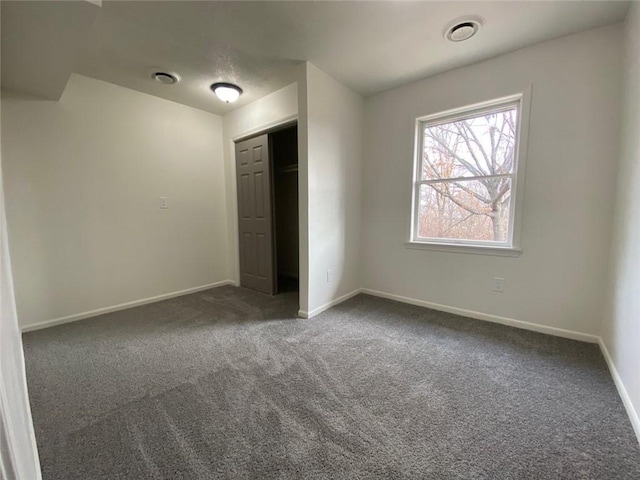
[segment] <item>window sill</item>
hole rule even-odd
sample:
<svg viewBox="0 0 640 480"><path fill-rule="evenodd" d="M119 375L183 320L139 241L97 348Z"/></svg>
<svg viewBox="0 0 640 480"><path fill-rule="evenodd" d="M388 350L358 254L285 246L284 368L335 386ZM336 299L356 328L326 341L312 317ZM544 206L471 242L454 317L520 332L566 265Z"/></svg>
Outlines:
<svg viewBox="0 0 640 480"><path fill-rule="evenodd" d="M444 243L410 242L405 242L405 248L409 249L426 250L454 253L474 254L500 256L514 257L518 257L522 254L522 250L518 248L512 247L483 246L479 245L468 245L448 243Z"/></svg>

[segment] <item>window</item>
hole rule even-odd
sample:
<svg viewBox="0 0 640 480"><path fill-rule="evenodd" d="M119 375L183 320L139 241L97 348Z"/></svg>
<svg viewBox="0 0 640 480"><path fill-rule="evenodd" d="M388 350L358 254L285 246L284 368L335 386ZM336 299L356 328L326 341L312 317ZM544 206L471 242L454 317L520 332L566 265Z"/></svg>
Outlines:
<svg viewBox="0 0 640 480"><path fill-rule="evenodd" d="M417 120L417 151L414 175L411 244L477 247L511 250L517 250L516 238L516 191L518 184L518 164L522 110L522 94L423 118Z"/></svg>

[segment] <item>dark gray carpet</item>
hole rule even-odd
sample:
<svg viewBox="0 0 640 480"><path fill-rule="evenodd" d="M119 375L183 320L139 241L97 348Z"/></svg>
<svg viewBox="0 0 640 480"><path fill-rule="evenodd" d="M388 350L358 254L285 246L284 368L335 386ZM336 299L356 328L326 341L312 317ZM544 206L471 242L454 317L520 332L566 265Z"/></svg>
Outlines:
<svg viewBox="0 0 640 480"><path fill-rule="evenodd" d="M474 479L640 479L640 449L598 346L529 332L362 295L348 301L310 320L295 319L297 298L291 293L272 297L233 287L224 287L24 335L29 389L44 478L54 479L369 478Z"/></svg>

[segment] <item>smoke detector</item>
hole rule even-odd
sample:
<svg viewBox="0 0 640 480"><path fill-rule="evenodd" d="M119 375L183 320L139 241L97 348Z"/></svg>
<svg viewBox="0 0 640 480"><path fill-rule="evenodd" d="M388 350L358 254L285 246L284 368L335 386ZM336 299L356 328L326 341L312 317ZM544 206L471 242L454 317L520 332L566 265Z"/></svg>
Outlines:
<svg viewBox="0 0 640 480"><path fill-rule="evenodd" d="M466 17L460 18L453 22L445 31L445 38L452 42L461 42L467 40L475 35L480 29L484 22L481 17L471 16L473 17Z"/></svg>
<svg viewBox="0 0 640 480"><path fill-rule="evenodd" d="M168 72L156 71L152 73L152 78L160 83L167 85L171 85L176 83L181 79L176 73Z"/></svg>

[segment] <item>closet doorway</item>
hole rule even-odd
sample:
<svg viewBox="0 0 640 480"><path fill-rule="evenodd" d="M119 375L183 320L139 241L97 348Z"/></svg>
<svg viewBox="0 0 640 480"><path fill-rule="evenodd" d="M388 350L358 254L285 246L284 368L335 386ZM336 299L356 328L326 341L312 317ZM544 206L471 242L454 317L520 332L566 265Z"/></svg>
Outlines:
<svg viewBox="0 0 640 480"><path fill-rule="evenodd" d="M240 285L272 295L283 291L298 291L299 273L298 177L297 125L293 124L237 142L236 143L236 175L237 179Z"/></svg>

